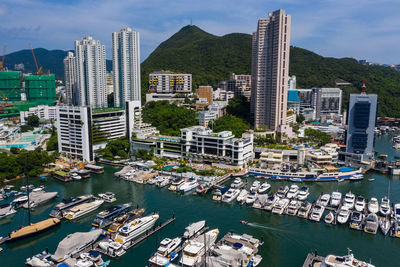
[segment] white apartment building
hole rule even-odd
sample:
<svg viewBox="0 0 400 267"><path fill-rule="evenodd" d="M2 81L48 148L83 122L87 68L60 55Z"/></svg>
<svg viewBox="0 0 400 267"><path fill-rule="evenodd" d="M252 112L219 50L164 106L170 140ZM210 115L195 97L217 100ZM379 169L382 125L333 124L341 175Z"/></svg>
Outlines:
<svg viewBox="0 0 400 267"><path fill-rule="evenodd" d="M149 75L149 88L151 92L155 92L159 94L166 94L170 93L174 94L179 93L192 93L192 74L179 73L175 73L170 71L161 71L159 72L154 72Z"/></svg>
<svg viewBox="0 0 400 267"><path fill-rule="evenodd" d="M78 105L82 106L101 107L107 107L106 71L106 57L105 46L101 45L100 41L94 39L90 36L88 36L79 41L75 41L76 78L78 97Z"/></svg>
<svg viewBox="0 0 400 267"><path fill-rule="evenodd" d="M76 62L74 54L72 52L68 52L67 57L63 60L64 66L65 89L65 93L66 99L65 103L71 105L71 104L76 105L78 102L78 98L76 84Z"/></svg>
<svg viewBox="0 0 400 267"><path fill-rule="evenodd" d="M286 14L284 10L279 10L269 13L268 18L259 18L257 31L253 33L252 56L252 81L251 112L254 119L254 127L256 128L265 125L272 130L277 129L278 125L282 125L286 123L287 96L289 69L290 43L291 16Z"/></svg>
<svg viewBox="0 0 400 267"><path fill-rule="evenodd" d="M139 32L134 31L130 28L124 28L117 32L112 33L112 45L113 67L114 104L117 108L121 106L127 101L141 101L140 56L140 37Z"/></svg>
<svg viewBox="0 0 400 267"><path fill-rule="evenodd" d="M108 141L120 138L126 136L126 131L127 129L125 111L124 109L110 108L105 108L103 109L92 109L92 119L91 117L92 125L92 140L93 144L98 144L105 143Z"/></svg>
<svg viewBox="0 0 400 267"><path fill-rule="evenodd" d="M39 106L34 107L30 107L28 111L21 111L20 114L20 119L21 123L24 123L26 118L32 115L35 115L39 117L39 119L50 120L56 120L57 118L57 110L56 106L39 105Z"/></svg>

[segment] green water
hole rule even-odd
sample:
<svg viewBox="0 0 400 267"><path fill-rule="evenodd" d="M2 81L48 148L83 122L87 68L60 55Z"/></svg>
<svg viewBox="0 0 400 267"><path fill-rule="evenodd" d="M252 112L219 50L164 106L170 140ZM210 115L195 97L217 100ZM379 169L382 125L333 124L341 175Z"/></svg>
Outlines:
<svg viewBox="0 0 400 267"><path fill-rule="evenodd" d="M137 246L131 249L121 258L112 260L111 266L145 266L149 257L156 249L163 238L180 236L187 225L192 222L205 219L212 230L217 227L220 231L220 238L228 231L250 234L258 238L263 238L265 242L260 248L260 253L264 259L259 266L283 266L288 267L301 266L308 252L318 249L319 254L324 255L331 253L341 255L346 253L348 248L352 249L357 258L370 261L377 266L399 266L400 256L398 252L400 248L400 239L385 237L380 233L373 235L351 230L347 226L339 225L327 225L322 222L317 223L295 217L285 215L281 216L239 205L235 203L228 204L211 201L211 195L202 197L172 193L166 189L161 189L148 185L141 185L115 179L113 173L121 168L107 166L103 175L93 175L90 179L70 182L65 184L52 179L46 182L47 191L58 191L60 196L65 197L87 194L96 194L107 191L112 191L116 193L118 203L132 202L146 208L148 212L156 211L160 212L160 221L168 220L174 212L177 220ZM17 242L10 245L3 245L4 250L0 254L0 266L23 266L26 258L38 253L47 248L50 252L54 252L59 242L68 234L79 231L89 231L95 214L95 212L75 222L63 221L60 226L36 237ZM379 199L386 194L388 182L391 181L391 201L400 202L400 180L391 176L374 173L366 174L366 179L360 182L324 183L308 183L311 194L308 200L313 200L322 192L331 192L335 190L345 193L351 190L356 195L361 194L368 198L375 197ZM12 220L0 222L0 235L4 236L10 231L27 220L27 211L20 209ZM376 146L378 151L389 155L393 157L400 153L392 151L389 134L377 139ZM32 214L32 222L46 218L54 205L59 199L37 209ZM285 182L272 182L272 193ZM249 225L241 225L238 220L249 220ZM23 185L22 181L14 183L18 188ZM40 181L32 179L33 184L40 185ZM376 178L370 182L368 178Z"/></svg>

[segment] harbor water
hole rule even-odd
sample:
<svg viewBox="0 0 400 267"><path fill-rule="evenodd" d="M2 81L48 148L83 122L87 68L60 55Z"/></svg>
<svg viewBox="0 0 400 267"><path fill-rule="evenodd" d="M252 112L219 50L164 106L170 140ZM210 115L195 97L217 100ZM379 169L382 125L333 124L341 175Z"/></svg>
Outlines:
<svg viewBox="0 0 400 267"><path fill-rule="evenodd" d="M59 195L57 199L32 211L32 223L47 218L53 206L63 198L85 194L94 194L111 191L116 194L118 204L130 202L146 209L146 214L155 211L160 213L159 223L165 221L175 214L176 220L135 247L129 250L121 258L111 260L111 266L146 266L149 258L157 248L161 240L166 237L174 238L183 234L184 229L189 223L205 219L210 229L219 228L220 238L227 232L247 233L265 241L259 253L264 258L259 266L282 266L286 267L301 266L307 254L317 249L320 255L334 254L345 255L349 247L357 258L382 267L400 265L400 239L384 236L379 232L375 235L349 229L348 225L327 225L322 221L318 223L296 217L275 214L245 206L239 206L235 201L229 204L213 202L211 193L205 196L195 196L190 193L184 194L175 193L149 185L141 185L126 181L115 179L114 173L122 168L106 166L104 174L92 174L91 178L65 183L50 178L47 182L41 183L37 178L29 181L36 186L44 184L47 191L57 191ZM89 231L96 212L75 221L63 221L61 225L35 237L2 246L4 250L0 254L0 266L24 266L25 259L46 249L52 254L61 240L70 233ZM376 197L380 200L386 194L390 181L390 198L392 202L400 202L400 179L389 174L367 173L363 181L355 182L306 183L310 188L309 202L316 199L321 192L330 193L337 190L344 194L350 191L356 195L362 195L368 199ZM19 209L13 218L0 221L0 236L4 236L17 227L27 223L28 215L27 210ZM376 137L376 150L381 154L388 154L390 159L400 156L400 152L392 151L391 134ZM276 192L280 185L290 183L270 181L272 188L271 192ZM18 188L25 184L23 180L13 183ZM241 224L240 220L249 221L248 225ZM104 204L97 212L109 205ZM253 179L249 178L248 182L250 186Z"/></svg>

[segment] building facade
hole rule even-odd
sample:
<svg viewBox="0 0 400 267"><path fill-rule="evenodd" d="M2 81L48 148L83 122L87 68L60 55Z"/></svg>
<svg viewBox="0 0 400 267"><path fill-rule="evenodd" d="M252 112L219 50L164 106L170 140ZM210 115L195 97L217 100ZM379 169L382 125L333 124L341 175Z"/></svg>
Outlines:
<svg viewBox="0 0 400 267"><path fill-rule="evenodd" d="M105 46L101 45L100 41L96 40L89 36L79 41L75 41L75 50L76 72L76 80L78 96L78 105L82 106L101 107L107 107L106 71L106 59Z"/></svg>
<svg viewBox="0 0 400 267"><path fill-rule="evenodd" d="M289 69L291 16L286 14L284 10L279 10L269 13L268 18L259 18L257 31L253 33L252 50L252 83L251 112L254 119L254 127L258 128L265 125L270 129L275 130L278 126L286 123L287 96Z"/></svg>
<svg viewBox="0 0 400 267"><path fill-rule="evenodd" d="M170 93L174 94L178 93L182 93L186 94L192 92L192 75L183 73L176 73L168 71L161 71L159 72L154 72L149 75L149 89L151 92L155 92L159 94Z"/></svg>
<svg viewBox="0 0 400 267"><path fill-rule="evenodd" d="M54 120L54 122L57 118L57 110L56 106L38 105L40 106L30 107L28 111L21 111L20 114L20 119L21 123L25 123L25 118L34 115L38 116L39 119L48 120Z"/></svg>
<svg viewBox="0 0 400 267"><path fill-rule="evenodd" d="M123 106L126 101L141 101L140 56L140 37L139 32L134 31L130 28L124 28L117 32L112 33L112 46L113 66L113 70L114 104L117 107Z"/></svg>
<svg viewBox="0 0 400 267"><path fill-rule="evenodd" d="M338 88L312 88L312 106L315 110L316 119L321 120L323 117L335 115L340 115L341 113L342 94L342 90Z"/></svg>
<svg viewBox="0 0 400 267"><path fill-rule="evenodd" d="M73 52L68 52L67 57L65 57L63 61L64 65L64 69L65 89L65 103L69 105L76 105L78 104L78 100L76 84L76 61Z"/></svg>

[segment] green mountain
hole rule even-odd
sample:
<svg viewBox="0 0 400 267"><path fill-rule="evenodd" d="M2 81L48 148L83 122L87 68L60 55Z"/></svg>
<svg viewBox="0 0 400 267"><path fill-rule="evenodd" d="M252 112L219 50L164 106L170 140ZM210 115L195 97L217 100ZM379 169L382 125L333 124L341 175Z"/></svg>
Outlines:
<svg viewBox="0 0 400 267"><path fill-rule="evenodd" d="M67 55L68 51L58 50L49 50L42 48L37 48L33 50L39 67L42 66L44 73L50 72L56 75L57 78L63 79L64 75L64 71L63 60ZM4 67L10 70L14 70L16 64L24 64L24 72L36 72L36 68L32 54L31 49L25 49L27 50L22 50L6 55L5 60ZM111 70L112 66L111 60L107 60L107 70Z"/></svg>
<svg viewBox="0 0 400 267"><path fill-rule="evenodd" d="M193 73L193 89L199 85L210 85L217 86L219 81L227 80L232 72L239 74L251 74L251 35L234 33L220 37L208 33L195 26L185 26L178 32L158 46L142 64L142 88L148 88L148 73L159 70L167 70ZM359 64L356 60L348 58L337 59L323 57L312 52L298 47L291 47L290 64L290 75L297 75L297 88L310 88L314 86L333 87L337 78L349 81L353 85L344 87L344 98L343 103L347 103L349 94L360 92L362 80L367 80L367 93L378 93L380 105L379 116L385 116L400 117L400 92L400 72L389 67L377 66L367 66Z"/></svg>

